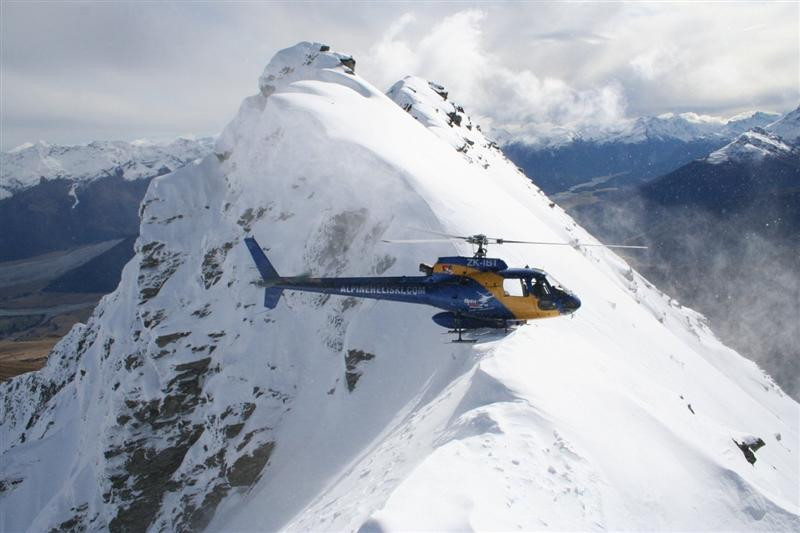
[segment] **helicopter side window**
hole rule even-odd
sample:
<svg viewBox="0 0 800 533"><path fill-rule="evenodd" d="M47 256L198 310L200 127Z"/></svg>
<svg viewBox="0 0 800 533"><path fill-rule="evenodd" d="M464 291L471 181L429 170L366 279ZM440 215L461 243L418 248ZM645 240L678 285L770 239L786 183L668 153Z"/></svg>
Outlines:
<svg viewBox="0 0 800 533"><path fill-rule="evenodd" d="M524 281L518 278L505 278L503 282L504 295L509 296L525 296Z"/></svg>

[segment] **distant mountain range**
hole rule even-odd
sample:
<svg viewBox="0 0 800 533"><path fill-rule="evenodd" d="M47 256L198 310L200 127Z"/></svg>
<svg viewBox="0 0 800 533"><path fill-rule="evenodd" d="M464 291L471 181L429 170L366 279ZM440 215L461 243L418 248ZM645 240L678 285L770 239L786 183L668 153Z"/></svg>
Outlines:
<svg viewBox="0 0 800 533"><path fill-rule="evenodd" d="M134 254L133 243L138 236L140 223L139 206L152 178L166 175L210 153L213 139L199 139L178 139L169 143L99 141L88 144L67 146L44 143L28 143L0 155L0 286L0 341L33 340L40 343L53 343L77 321L85 321L91 309L103 294L113 291L118 285L123 267Z"/></svg>
<svg viewBox="0 0 800 533"><path fill-rule="evenodd" d="M80 245L137 235L139 224L138 207L151 179L171 172L209 153L213 142L212 138L192 139L181 138L169 143L105 141L98 141L83 145L53 145L42 142L25 144L0 155L0 228L0 261L21 259L57 250L63 250Z"/></svg>
<svg viewBox="0 0 800 533"><path fill-rule="evenodd" d="M532 144L507 138L502 148L508 157L526 172L548 194L563 192L573 187L594 188L624 187L663 175L695 159L701 158L724 146L744 132L757 127L763 127L777 120L781 115L765 112L755 112L726 120L689 113L661 115L657 117L642 117L629 122L625 127L613 132L587 134L575 133L567 137Z"/></svg>
<svg viewBox="0 0 800 533"><path fill-rule="evenodd" d="M46 181L64 180L74 184L84 185L105 177L119 176L128 181L150 178L170 172L210 152L214 138L201 138L180 138L167 142L158 142L143 140L130 142L120 141L95 141L87 144L71 145L50 144L43 141L23 144L7 152L0 153L1 168L0 173L0 199L4 199Z"/></svg>
<svg viewBox="0 0 800 533"><path fill-rule="evenodd" d="M641 186L639 191L643 200L642 229L652 246L650 265L642 271L655 282L711 318L716 330L733 346L762 364L790 394L800 397L800 323L797 319L797 306L800 301L800 147L799 108L765 128L754 128L705 158L685 165L662 177ZM618 207L627 203L622 195Z"/></svg>
<svg viewBox="0 0 800 533"><path fill-rule="evenodd" d="M800 190L800 108L764 125L767 115L756 113L749 120L737 122L751 127L725 142L722 137L736 130L729 125L711 140L707 134L693 139L647 135L635 142L616 140L578 141L560 147L525 151L521 164L519 144L503 148L524 167L534 182L551 191L552 197L600 240L649 244L648 252L629 257L646 277L682 302L706 314L724 340L762 364L791 395L800 396L800 351L795 340L800 338L800 325L793 312L800 300Z"/></svg>

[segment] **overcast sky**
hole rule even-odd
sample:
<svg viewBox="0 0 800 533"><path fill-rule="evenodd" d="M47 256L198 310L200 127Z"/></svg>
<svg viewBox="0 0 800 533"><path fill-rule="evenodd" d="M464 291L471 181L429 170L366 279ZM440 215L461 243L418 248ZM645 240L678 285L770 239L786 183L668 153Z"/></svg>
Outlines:
<svg viewBox="0 0 800 533"><path fill-rule="evenodd" d="M800 104L800 9L797 2L521 3L299 3L207 2L155 3L1 2L2 75L0 79L2 150L38 139L60 143L79 143L97 139L167 138L185 134L218 133L233 116L243 98L257 91L257 79L274 52L303 40L321 41L356 58L358 73L383 90L405 75L415 74L446 84L453 98L486 125L508 129L560 125L566 127L603 127L638 115L688 111L726 116L755 109L784 112Z"/></svg>

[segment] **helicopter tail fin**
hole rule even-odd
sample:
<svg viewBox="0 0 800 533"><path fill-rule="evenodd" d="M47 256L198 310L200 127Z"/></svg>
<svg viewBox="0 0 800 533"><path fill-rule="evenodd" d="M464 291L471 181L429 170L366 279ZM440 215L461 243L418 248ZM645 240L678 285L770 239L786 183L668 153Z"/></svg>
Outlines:
<svg viewBox="0 0 800 533"><path fill-rule="evenodd" d="M244 240L264 282L268 285L271 283L277 283L280 279L279 275L267 258L257 241L252 237L247 237ZM269 309L274 309L277 305L283 290L281 287L268 286L265 290L264 301L264 306Z"/></svg>

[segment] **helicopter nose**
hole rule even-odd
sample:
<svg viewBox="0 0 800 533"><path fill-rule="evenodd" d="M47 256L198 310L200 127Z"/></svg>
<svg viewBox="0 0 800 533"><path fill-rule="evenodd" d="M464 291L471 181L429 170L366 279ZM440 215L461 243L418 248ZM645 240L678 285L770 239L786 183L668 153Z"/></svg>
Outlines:
<svg viewBox="0 0 800 533"><path fill-rule="evenodd" d="M564 295L562 302L562 307L566 313L572 313L579 309L581 305L580 299L575 296L571 295Z"/></svg>

